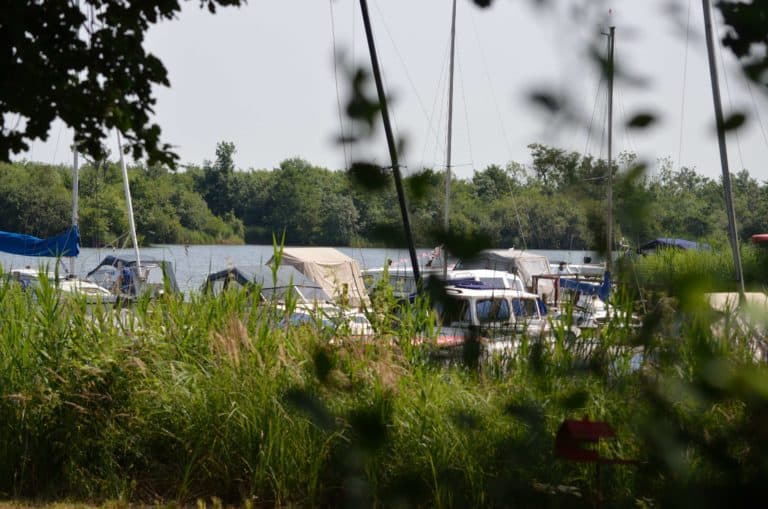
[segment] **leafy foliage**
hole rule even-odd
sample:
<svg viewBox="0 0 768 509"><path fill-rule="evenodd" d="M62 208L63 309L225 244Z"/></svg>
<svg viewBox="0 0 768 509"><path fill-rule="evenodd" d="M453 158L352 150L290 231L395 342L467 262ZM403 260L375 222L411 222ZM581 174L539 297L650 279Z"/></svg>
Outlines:
<svg viewBox="0 0 768 509"><path fill-rule="evenodd" d="M286 242L293 245L404 245L399 211L392 181L384 179L375 191L362 186L354 173L332 171L298 158L283 161L277 169L240 171L233 164L234 145L223 141L217 148L215 161L174 173L159 166L135 167L129 170L139 235L148 243L271 243L273 233L286 233ZM491 246L550 249L601 249L604 244L606 161L539 144L532 144L530 166L515 163L476 170L470 179L453 178L450 235L442 231L444 173L428 169L404 178L414 236L425 247L460 239L459 244L474 236ZM686 167L674 169L669 159L658 161L651 177L648 166L627 153L620 155L613 168L615 210L618 226L617 239L623 237L634 246L656 237L680 237L724 244L726 224L721 184ZM0 229L47 236L65 229L69 215L71 178L68 169L28 163L0 165L0 204L7 213L0 218ZM80 182L80 223L83 241L87 246L112 243L127 231L121 176L115 163L83 167ZM768 230L768 190L744 170L733 176L734 201L742 239Z"/></svg>
<svg viewBox="0 0 768 509"><path fill-rule="evenodd" d="M143 48L144 36L150 26L160 21L172 19L182 10L178 0L166 0L147 2L130 2L87 0L81 2L20 0L4 2L0 27L0 161L8 161L11 155L28 149L28 140L47 139L51 123L58 117L75 129L75 144L98 161L105 156L101 142L109 130L116 128L124 134L135 160L146 154L151 162L174 164L177 158L169 145L161 142L159 125L150 122L155 100L152 90L154 86L169 86L167 72L161 61ZM240 5L242 0L199 0L213 13L217 6Z"/></svg>

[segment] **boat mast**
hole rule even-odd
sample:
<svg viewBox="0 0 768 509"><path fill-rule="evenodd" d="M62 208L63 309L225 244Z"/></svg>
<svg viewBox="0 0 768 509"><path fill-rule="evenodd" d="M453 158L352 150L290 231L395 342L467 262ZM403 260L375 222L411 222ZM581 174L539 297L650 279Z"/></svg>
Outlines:
<svg viewBox="0 0 768 509"><path fill-rule="evenodd" d="M395 184L405 232L406 240L408 244L413 273L418 289L422 289L422 284L414 242L412 234L400 171L396 146L390 122L386 98L384 91L369 15L368 8L366 0L360 0L361 12L363 19L375 82L385 131Z"/></svg>
<svg viewBox="0 0 768 509"><path fill-rule="evenodd" d="M136 258L137 274L140 279L141 277L141 270L140 255L136 232L132 203L129 184L127 168L124 156L120 132L116 130L121 166L124 190L129 223L129 228Z"/></svg>
<svg viewBox="0 0 768 509"><path fill-rule="evenodd" d="M72 172L73 180L72 192L73 196L73 201L72 218L71 225L77 228L79 221L79 164L77 146L74 144L73 157L73 168ZM70 257L70 274L73 275L76 273L75 262L75 257Z"/></svg>
<svg viewBox="0 0 768 509"><path fill-rule="evenodd" d="M445 187L444 228L446 237L449 231L450 225L449 217L450 213L450 199L452 172L451 168L452 130L454 78L455 46L456 20L456 0L453 0L452 5L451 39L450 50L449 81L448 108L447 131L446 158ZM443 251L443 275L445 281L447 279L448 253L444 246Z"/></svg>
<svg viewBox="0 0 768 509"><path fill-rule="evenodd" d="M702 0L705 28L705 34L715 114L724 191L725 197L729 230L729 235L738 285L738 289L742 300L744 299L745 290L736 223L726 146L725 131L719 87L719 82L715 57L711 17L711 8L709 0Z"/></svg>
<svg viewBox="0 0 768 509"><path fill-rule="evenodd" d="M613 98L614 76L614 48L615 26L610 26L608 36L608 63L607 67L608 75L608 145L607 162L608 166L607 185L607 216L606 235L607 239L606 264L606 270L610 272L612 267L613 227L613 173L612 150L613 118Z"/></svg>

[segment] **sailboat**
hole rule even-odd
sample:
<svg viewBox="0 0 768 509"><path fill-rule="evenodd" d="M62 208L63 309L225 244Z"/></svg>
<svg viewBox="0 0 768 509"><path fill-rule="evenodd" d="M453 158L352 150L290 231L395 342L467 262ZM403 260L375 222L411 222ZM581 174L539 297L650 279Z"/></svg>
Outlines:
<svg viewBox="0 0 768 509"><path fill-rule="evenodd" d="M137 238L127 167L123 153L121 136L117 131L117 138L129 226L130 235L133 247L133 255L108 255L93 269L86 275L87 279L107 288L118 298L125 299L133 299L145 294L153 297L164 293L167 289L174 293L179 292L174 270L171 262L149 258L141 256Z"/></svg>
<svg viewBox="0 0 768 509"><path fill-rule="evenodd" d="M18 283L25 289L39 287L43 278L52 281L58 292L63 295L71 295L84 296L88 302L110 302L113 298L111 292L98 284L76 277L74 269L74 259L80 254L80 236L77 217L78 201L78 164L77 153L75 149L73 169L73 213L71 226L63 233L47 238L41 238L24 234L0 231L0 252L29 257L47 257L56 259L56 266L54 271L43 269L42 265L37 268L28 267L12 269L8 272L9 279ZM62 257L69 257L71 261L68 273L65 277L61 278L58 268Z"/></svg>

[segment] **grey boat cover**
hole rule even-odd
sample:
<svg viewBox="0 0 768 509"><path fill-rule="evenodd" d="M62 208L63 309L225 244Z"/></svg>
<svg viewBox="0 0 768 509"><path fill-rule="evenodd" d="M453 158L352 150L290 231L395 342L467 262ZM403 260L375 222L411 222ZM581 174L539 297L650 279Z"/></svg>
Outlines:
<svg viewBox="0 0 768 509"><path fill-rule="evenodd" d="M360 307L369 303L365 287L358 262L352 258L333 248L325 247L287 247L283 249L280 265L293 267L318 284L337 302L346 303L354 307ZM266 264L272 266L276 261L274 256Z"/></svg>
<svg viewBox="0 0 768 509"><path fill-rule="evenodd" d="M487 269L501 271L519 275L528 289L532 289L532 279L533 275L552 274L548 258L545 256L511 248L509 249L491 249L482 251L472 258L457 262L455 269ZM540 280L538 284L538 294L549 297L549 293L554 295L554 286L551 280Z"/></svg>
<svg viewBox="0 0 768 509"><path fill-rule="evenodd" d="M305 276L293 267L282 266L277 269L276 274L272 273L272 268L268 266L248 266L244 267L231 267L209 274L201 290L215 292L217 286L225 289L232 284L236 284L241 287L247 288L251 285L260 288L260 295L263 300L272 300L285 301L288 293L292 291L296 294L300 301L310 304L317 304L327 302L331 300L330 296L315 282Z"/></svg>

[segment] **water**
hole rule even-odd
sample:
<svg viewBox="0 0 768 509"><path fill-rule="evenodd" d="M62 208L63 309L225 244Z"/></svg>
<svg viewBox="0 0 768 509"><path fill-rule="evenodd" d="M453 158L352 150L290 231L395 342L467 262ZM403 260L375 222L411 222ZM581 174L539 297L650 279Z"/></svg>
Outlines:
<svg viewBox="0 0 768 509"><path fill-rule="evenodd" d="M191 245L187 247L180 245L160 245L141 249L141 255L173 262L179 287L186 293L200 288L207 274L233 266L246 266L263 265L273 256L273 247L269 245ZM337 249L357 260L363 268L382 267L386 260L393 260L393 265L410 264L410 257L407 249L378 248L361 248L341 247ZM120 250L89 248L82 248L80 256L75 260L75 270L78 275L84 275L95 267L105 256L113 254L133 254L132 250ZM529 250L531 252L547 256L551 261L565 261L569 263L582 263L585 256L591 256L594 263L600 260L595 252L586 251ZM46 263L53 264L54 258L34 258L0 253L0 263L4 271L29 266L34 268ZM417 249L417 257L426 262L432 253L432 249ZM70 263L65 259L67 268Z"/></svg>

